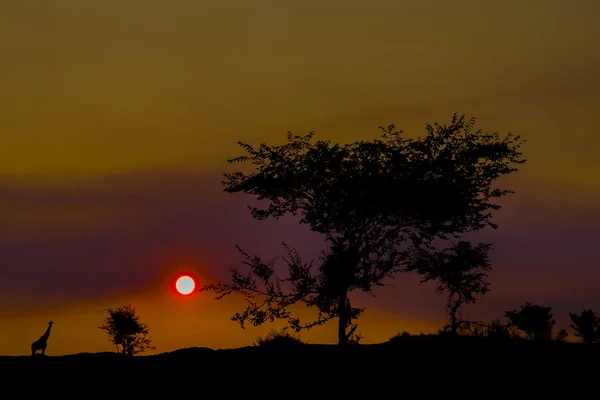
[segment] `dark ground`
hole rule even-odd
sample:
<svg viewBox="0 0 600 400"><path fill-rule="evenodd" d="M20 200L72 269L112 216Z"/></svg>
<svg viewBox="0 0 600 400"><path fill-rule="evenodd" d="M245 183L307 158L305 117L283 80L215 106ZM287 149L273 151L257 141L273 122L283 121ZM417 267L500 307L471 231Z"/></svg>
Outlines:
<svg viewBox="0 0 600 400"><path fill-rule="evenodd" d="M378 344L355 345L343 350L334 345L285 343L220 350L199 347L182 349L166 353L144 356L126 357L116 353L85 353L61 356L51 356L51 345L47 350L49 355L0 356L0 368L20 368L24 367L47 368L69 367L80 368L161 367L201 366L214 365L238 365L260 360L281 361L292 360L296 363L306 360L327 363L334 359L343 359L352 353L352 360L367 360L375 355L378 360L386 359L404 364L418 361L448 363L469 363L475 366L490 363L511 361L511 363L549 360L558 361L565 358L588 358L596 364L600 358L600 345L588 345L566 342L554 342L537 343L521 339L505 340L496 340L464 336L456 338L451 338L434 335L399 337L389 342Z"/></svg>

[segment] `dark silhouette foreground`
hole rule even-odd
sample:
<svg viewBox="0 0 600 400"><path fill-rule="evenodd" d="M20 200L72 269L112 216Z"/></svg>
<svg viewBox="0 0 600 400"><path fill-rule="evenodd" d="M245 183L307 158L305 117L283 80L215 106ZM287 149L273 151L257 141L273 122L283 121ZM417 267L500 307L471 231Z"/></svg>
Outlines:
<svg viewBox="0 0 600 400"><path fill-rule="evenodd" d="M317 361L320 354L326 355L328 359L337 354L341 356L346 353L369 355L386 356L406 362L412 360L439 362L443 359L477 360L480 365L501 357L519 358L533 360L545 355L551 358L562 356L588 355L596 358L600 353L600 344L586 344L560 341L533 341L522 338L498 339L469 336L455 336L442 334L420 335L411 335L405 334L396 336L386 342L378 344L358 344L342 348L334 344L306 344L298 341L288 340L232 349L214 349L199 347L182 349L155 355L142 355L134 357L112 352L102 353L85 353L61 356L34 357L24 356L0 356L0 367L130 367L204 365L215 362L233 362L239 359L254 361L272 357L281 352L286 360L291 352L300 357L307 354L312 361Z"/></svg>

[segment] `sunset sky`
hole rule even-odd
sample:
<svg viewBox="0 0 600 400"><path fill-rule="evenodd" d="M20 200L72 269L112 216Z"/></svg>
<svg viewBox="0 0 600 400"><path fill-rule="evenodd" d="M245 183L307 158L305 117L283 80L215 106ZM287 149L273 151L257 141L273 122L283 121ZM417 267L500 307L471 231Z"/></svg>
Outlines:
<svg viewBox="0 0 600 400"><path fill-rule="evenodd" d="M501 228L476 236L494 242L492 292L463 311L468 319L502 318L503 312L529 301L553 306L558 328L568 327L568 313L590 308L600 312L600 265L596 251L600 241L600 171L598 113L600 101L600 2L593 0L401 0L102 0L0 0L0 355L25 355L51 319L55 321L46 354L52 355L113 350L104 333L99 330L108 308L131 303L150 327L158 353L191 346L234 347L251 344L270 327L242 330L228 318L244 304L235 298L216 302L208 292L181 299L170 291L169 282L179 270L192 270L204 283L227 278L227 267L240 265L234 244L266 257L277 256L283 239L310 258L325 249L318 238L290 220L257 223L248 216L246 196L222 194L222 174L232 169L224 160L241 154L236 141L282 143L288 130L301 135L314 130L318 139L346 142L377 137L379 125L394 124L411 136L423 135L425 123L448 123L454 111L476 117L480 129L521 134L528 141L522 150L528 162L507 184L517 191L503 202L504 207L495 219ZM369 309L358 322L366 343L383 341L399 331L434 331L444 323L444 302L431 285L419 286L416 277L400 276L374 298L358 298ZM335 326L325 326L301 337L306 340L335 343Z"/></svg>

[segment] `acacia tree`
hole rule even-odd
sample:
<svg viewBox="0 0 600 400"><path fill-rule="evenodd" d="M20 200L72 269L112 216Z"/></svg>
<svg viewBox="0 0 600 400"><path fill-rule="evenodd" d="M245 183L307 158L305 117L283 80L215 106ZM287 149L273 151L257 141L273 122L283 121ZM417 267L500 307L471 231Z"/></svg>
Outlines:
<svg viewBox="0 0 600 400"><path fill-rule="evenodd" d="M498 133L486 133L474 129L475 120L454 114L450 125L426 125L427 134L417 139L407 138L392 125L381 129L383 133L378 139L343 144L312 140L315 133L296 137L288 133L286 144L273 146L262 143L257 148L242 142L238 143L248 154L228 160L232 163L245 163L254 168L249 172L239 171L225 174L225 192L250 194L264 203L263 207L249 206L252 216L259 221L291 214L299 217L299 223L308 225L312 231L323 235L329 249L322 257L316 270L296 256L287 258L288 278L277 278L273 260L264 263L258 256L250 256L244 252L249 270L247 274L232 268L232 283L217 282L202 289L214 291L219 298L232 293L243 293L248 301L248 309L232 317L244 327L245 320L257 325L280 318L287 319L294 330L306 329L334 318L338 318L338 342L341 346L352 340L356 327L353 323L362 310L351 305L349 294L357 289L371 294L374 286L382 286L384 279L392 277L407 266L407 248L414 246L431 246L432 241L495 225L491 220L491 212L500 208L493 200L512 192L493 186L498 177L516 172L518 164L525 162L519 149L522 143L519 136L510 134L502 139ZM302 323L288 312L288 305L301 302L319 311L319 317L313 321Z"/></svg>
<svg viewBox="0 0 600 400"><path fill-rule="evenodd" d="M151 346L151 340L149 334L149 327L140 321L135 309L130 305L126 305L116 309L108 309L108 314L103 325L98 328L104 330L108 335L111 341L116 347L117 351L125 355L132 356L147 350L154 350L155 346Z"/></svg>
<svg viewBox="0 0 600 400"><path fill-rule="evenodd" d="M481 243L475 246L466 241L461 241L439 252L421 252L415 263L409 265L406 270L415 271L423 276L421 283L436 281L436 292L446 294L446 308L449 315L449 328L451 333L456 335L461 320L460 309L464 304L476 303L476 296L486 294L489 290L488 274L491 269L491 265L488 259L488 253L492 245L488 243Z"/></svg>
<svg viewBox="0 0 600 400"><path fill-rule="evenodd" d="M600 340L600 318L596 316L593 310L589 309L587 310L583 310L580 314L568 313L572 323L568 326L575 331L575 336L579 337L583 343L589 344L599 342Z"/></svg>

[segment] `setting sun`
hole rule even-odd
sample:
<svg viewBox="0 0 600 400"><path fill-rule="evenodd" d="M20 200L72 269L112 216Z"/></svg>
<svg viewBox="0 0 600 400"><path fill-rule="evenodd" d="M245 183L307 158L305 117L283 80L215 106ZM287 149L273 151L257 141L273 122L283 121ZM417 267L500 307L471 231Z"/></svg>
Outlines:
<svg viewBox="0 0 600 400"><path fill-rule="evenodd" d="M186 275L179 278L178 278L175 285L177 292L183 295L187 295L191 294L194 290L196 285L194 279L191 277Z"/></svg>

